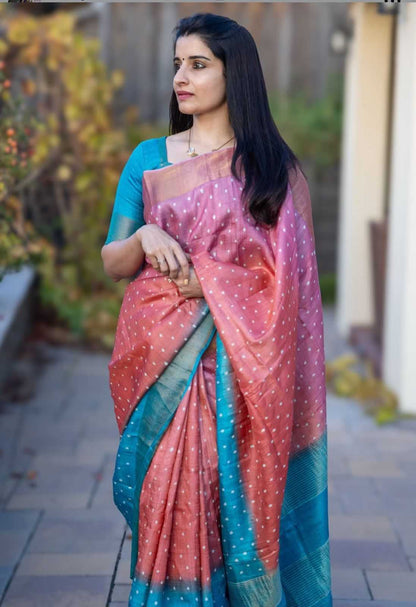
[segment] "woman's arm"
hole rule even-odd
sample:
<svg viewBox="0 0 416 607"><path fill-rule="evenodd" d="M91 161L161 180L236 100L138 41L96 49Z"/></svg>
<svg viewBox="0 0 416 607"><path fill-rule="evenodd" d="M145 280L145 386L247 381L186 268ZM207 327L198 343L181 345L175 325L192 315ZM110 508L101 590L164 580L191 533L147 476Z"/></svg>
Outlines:
<svg viewBox="0 0 416 607"><path fill-rule="evenodd" d="M111 242L103 246L101 250L101 255L105 272L112 280L116 282L124 278L128 278L136 274L143 263L145 255L139 239L136 232L126 239Z"/></svg>
<svg viewBox="0 0 416 607"><path fill-rule="evenodd" d="M122 171L117 188L107 239L101 250L101 254L105 272L115 281L134 276L140 269L143 264L145 255L142 249L140 241L136 235L139 228L144 227L145 223L143 215L142 180L143 171L148 166L152 167L152 151L154 146L151 140L141 143L134 149ZM143 153L146 147L147 153Z"/></svg>
<svg viewBox="0 0 416 607"><path fill-rule="evenodd" d="M111 242L103 246L101 253L105 272L115 281L133 276L140 269L146 255L153 268L171 279L180 278L185 286L189 281L189 265L187 256L177 241L161 228L155 224L145 224L125 239Z"/></svg>

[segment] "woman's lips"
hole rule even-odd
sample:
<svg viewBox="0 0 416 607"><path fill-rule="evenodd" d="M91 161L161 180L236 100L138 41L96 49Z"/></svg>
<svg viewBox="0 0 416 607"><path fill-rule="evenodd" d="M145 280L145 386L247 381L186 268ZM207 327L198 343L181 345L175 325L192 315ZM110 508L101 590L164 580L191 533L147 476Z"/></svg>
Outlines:
<svg viewBox="0 0 416 607"><path fill-rule="evenodd" d="M194 95L190 93L178 93L178 98L181 99L186 99Z"/></svg>

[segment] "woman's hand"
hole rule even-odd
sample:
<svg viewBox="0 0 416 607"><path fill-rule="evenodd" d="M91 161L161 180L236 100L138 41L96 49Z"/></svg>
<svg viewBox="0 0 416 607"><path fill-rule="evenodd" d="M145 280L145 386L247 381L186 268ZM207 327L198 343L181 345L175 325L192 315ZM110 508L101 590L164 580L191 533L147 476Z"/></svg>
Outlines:
<svg viewBox="0 0 416 607"><path fill-rule="evenodd" d="M139 241L145 255L152 267L163 275L175 280L180 276L184 287L188 283L190 274L188 259L185 253L178 242L156 224L146 224L137 230L135 234Z"/></svg>
<svg viewBox="0 0 416 607"><path fill-rule="evenodd" d="M203 293L200 284L193 266L190 266L189 273L189 281L186 285L182 277L173 280L182 296L186 298L194 298L203 297Z"/></svg>

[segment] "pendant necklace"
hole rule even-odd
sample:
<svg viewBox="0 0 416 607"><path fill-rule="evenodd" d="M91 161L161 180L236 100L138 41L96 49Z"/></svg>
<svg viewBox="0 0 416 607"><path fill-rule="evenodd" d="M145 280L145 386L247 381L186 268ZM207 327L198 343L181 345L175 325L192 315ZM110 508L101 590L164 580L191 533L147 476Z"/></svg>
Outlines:
<svg viewBox="0 0 416 607"><path fill-rule="evenodd" d="M199 155L195 150L195 148L190 146L191 132L191 128L189 131L188 146L187 156L194 157ZM234 138L234 134L230 139L220 146L211 150L212 151L216 151L222 148L223 147Z"/></svg>

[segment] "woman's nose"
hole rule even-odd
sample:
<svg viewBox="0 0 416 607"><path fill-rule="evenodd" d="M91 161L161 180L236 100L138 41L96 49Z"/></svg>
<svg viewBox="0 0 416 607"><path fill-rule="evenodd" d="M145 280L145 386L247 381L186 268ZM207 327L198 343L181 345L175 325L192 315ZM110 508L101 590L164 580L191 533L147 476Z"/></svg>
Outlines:
<svg viewBox="0 0 416 607"><path fill-rule="evenodd" d="M183 63L182 65L178 67L175 73L174 78L174 82L177 83L184 82L188 82L188 75L186 66Z"/></svg>

